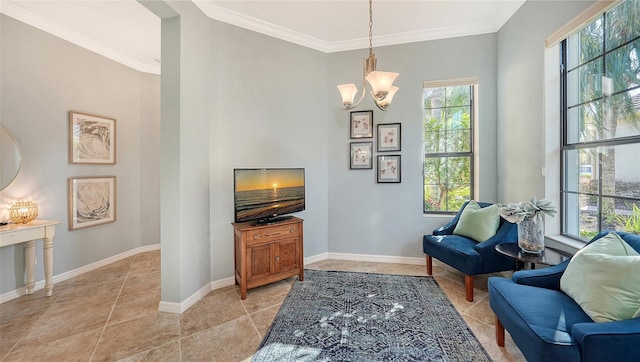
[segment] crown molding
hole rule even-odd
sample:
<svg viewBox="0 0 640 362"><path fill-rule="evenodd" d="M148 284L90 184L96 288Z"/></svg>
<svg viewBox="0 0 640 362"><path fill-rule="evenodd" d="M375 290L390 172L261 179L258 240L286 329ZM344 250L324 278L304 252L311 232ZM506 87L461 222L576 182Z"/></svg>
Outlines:
<svg viewBox="0 0 640 362"><path fill-rule="evenodd" d="M192 0L194 4L202 10L204 14L213 19L263 34L327 53L361 49L368 48L369 44L368 38L363 38L334 42L328 42L279 26L218 6L211 0ZM497 32L504 22L496 21L438 28L422 31L400 33L383 36L376 36L372 38L376 46L385 46L433 40Z"/></svg>
<svg viewBox="0 0 640 362"><path fill-rule="evenodd" d="M0 13L4 14L10 17L53 35L74 44L141 72L155 74L160 74L160 67L141 63L112 49L87 38L66 28L45 19L37 15L22 8L17 1L11 0L2 0L0 3Z"/></svg>
<svg viewBox="0 0 640 362"><path fill-rule="evenodd" d="M493 22L470 24L459 26L444 27L421 31L401 33L379 36L374 36L372 39L375 46L387 46L451 38L489 33L493 33L499 30ZM368 48L369 44L368 38L355 39L331 43L325 52L336 52Z"/></svg>
<svg viewBox="0 0 640 362"><path fill-rule="evenodd" d="M210 18L226 23L250 30L276 38L307 47L324 52L328 52L330 45L329 43L307 35L252 17L221 7L208 0L192 0L195 5L206 15Z"/></svg>

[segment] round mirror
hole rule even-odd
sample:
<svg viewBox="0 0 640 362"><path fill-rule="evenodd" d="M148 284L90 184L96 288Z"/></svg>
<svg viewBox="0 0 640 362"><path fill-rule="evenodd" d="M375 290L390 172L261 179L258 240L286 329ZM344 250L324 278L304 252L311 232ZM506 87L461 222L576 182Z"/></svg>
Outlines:
<svg viewBox="0 0 640 362"><path fill-rule="evenodd" d="M0 190L2 190L8 186L16 177L20 168L21 162L21 152L16 140L4 127L0 126Z"/></svg>

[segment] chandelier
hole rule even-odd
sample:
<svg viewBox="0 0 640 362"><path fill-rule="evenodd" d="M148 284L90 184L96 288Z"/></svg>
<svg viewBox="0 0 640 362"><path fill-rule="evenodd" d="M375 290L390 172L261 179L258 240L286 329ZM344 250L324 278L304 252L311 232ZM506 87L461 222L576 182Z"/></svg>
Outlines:
<svg viewBox="0 0 640 362"><path fill-rule="evenodd" d="M358 101L354 104L354 100L358 92L356 85L352 83L348 84L342 84L337 86L340 93L345 110L349 110L358 106L365 96L366 90L366 83L368 82L371 88L371 94L377 107L383 111L387 109L391 103L393 97L399 88L393 85L394 80L398 77L399 73L378 71L376 69L377 60L372 50L372 0L369 0L369 57L364 60L363 71L363 89L362 94Z"/></svg>

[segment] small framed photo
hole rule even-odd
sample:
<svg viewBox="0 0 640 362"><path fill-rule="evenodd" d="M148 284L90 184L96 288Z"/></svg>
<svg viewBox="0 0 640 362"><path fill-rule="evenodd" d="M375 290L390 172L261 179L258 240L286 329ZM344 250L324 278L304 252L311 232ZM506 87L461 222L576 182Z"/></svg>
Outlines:
<svg viewBox="0 0 640 362"><path fill-rule="evenodd" d="M401 183L401 155L378 155L377 158L377 183Z"/></svg>
<svg viewBox="0 0 640 362"><path fill-rule="evenodd" d="M116 221L116 180L115 176L103 176L99 177L72 177L68 179L69 208L69 230L74 230L109 223Z"/></svg>
<svg viewBox="0 0 640 362"><path fill-rule="evenodd" d="M363 138L373 138L373 113L372 109L367 111L354 111L350 112L350 139Z"/></svg>
<svg viewBox="0 0 640 362"><path fill-rule="evenodd" d="M114 119L95 115L85 114L72 111L69 114L69 164L116 164L116 120Z"/></svg>
<svg viewBox="0 0 640 362"><path fill-rule="evenodd" d="M377 151L382 152L397 151L401 151L401 123L393 123L389 124L378 124L377 127L378 140L377 145Z"/></svg>
<svg viewBox="0 0 640 362"><path fill-rule="evenodd" d="M372 150L373 142L350 142L350 169L372 169Z"/></svg>

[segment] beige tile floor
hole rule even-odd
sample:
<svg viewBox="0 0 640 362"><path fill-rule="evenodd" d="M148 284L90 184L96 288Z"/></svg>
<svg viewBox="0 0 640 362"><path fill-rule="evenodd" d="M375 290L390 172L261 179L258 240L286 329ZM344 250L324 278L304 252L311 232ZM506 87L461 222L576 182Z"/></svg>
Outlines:
<svg viewBox="0 0 640 362"><path fill-rule="evenodd" d="M213 291L181 315L157 312L160 296L160 251L153 251L136 255L55 285L53 297L46 297L43 290L0 304L0 360L6 361L247 361L256 350L290 288L293 278L249 291L246 299L241 301L237 286L232 286ZM524 361L523 357L508 335L506 349L495 345L493 315L488 304L486 281L488 276L476 278L475 302L470 303L465 300L462 274L434 260L434 277L495 361ZM426 275L425 266L334 260L326 260L305 266L311 269L336 270L416 275Z"/></svg>

